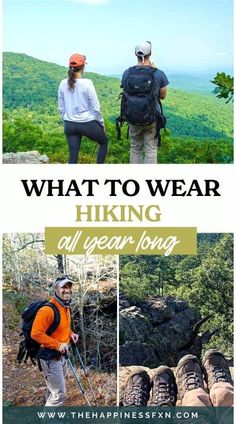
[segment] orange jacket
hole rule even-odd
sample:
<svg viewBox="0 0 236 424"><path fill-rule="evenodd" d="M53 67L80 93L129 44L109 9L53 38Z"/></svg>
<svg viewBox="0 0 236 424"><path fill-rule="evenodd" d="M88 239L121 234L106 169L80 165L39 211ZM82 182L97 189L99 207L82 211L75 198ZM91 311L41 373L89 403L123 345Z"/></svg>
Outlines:
<svg viewBox="0 0 236 424"><path fill-rule="evenodd" d="M62 343L69 343L70 337L73 333L71 329L71 321L70 308L66 308L61 305L54 297L51 297L49 301L57 306L60 314L60 321L59 325L55 331L49 336L45 333L53 322L54 318L54 313L53 309L49 306L44 306L39 309L34 320L31 332L31 337L36 341L42 346L46 348L57 349L57 351Z"/></svg>

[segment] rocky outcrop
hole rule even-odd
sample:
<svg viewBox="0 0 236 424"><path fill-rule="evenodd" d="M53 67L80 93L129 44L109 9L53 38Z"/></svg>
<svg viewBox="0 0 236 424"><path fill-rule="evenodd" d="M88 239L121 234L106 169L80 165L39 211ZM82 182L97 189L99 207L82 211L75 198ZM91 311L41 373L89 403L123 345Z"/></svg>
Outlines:
<svg viewBox="0 0 236 424"><path fill-rule="evenodd" d="M135 306L131 306L120 311L120 326L121 332L124 332L125 336L125 340L133 341L137 341L144 342L147 338L150 332L150 321L147 316L142 313L141 309Z"/></svg>
<svg viewBox="0 0 236 424"><path fill-rule="evenodd" d="M27 152L7 153L3 154L3 163L6 164L45 164L49 163L49 159L47 155L42 155L37 151L29 151Z"/></svg>
<svg viewBox="0 0 236 424"><path fill-rule="evenodd" d="M129 302L127 308L123 298L120 313L120 364L124 366L139 365L153 368L163 364L174 367L179 359L183 354L190 353L200 356L202 345L202 339L197 333L202 321L206 321L207 319L202 320L199 311L189 306L188 302L174 297L169 296L165 297L150 297L144 302L131 306Z"/></svg>
<svg viewBox="0 0 236 424"><path fill-rule="evenodd" d="M151 320L154 324L158 324L166 321L174 317L176 313L187 309L189 304L185 301L174 297L169 296L167 297L151 297L145 302L141 304L142 309L149 315Z"/></svg>
<svg viewBox="0 0 236 424"><path fill-rule="evenodd" d="M127 341L122 346L121 344L119 353L120 361L120 365L133 364L147 366L154 366L157 362L157 357L156 350L150 344L132 341L131 342Z"/></svg>

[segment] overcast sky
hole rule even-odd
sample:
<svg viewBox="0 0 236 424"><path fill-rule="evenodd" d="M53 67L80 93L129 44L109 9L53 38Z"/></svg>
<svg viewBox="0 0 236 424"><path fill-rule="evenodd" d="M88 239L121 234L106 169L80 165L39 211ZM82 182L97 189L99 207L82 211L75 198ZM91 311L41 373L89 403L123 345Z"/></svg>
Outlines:
<svg viewBox="0 0 236 424"><path fill-rule="evenodd" d="M43 60L67 66L68 58L71 54L76 52L86 54L88 63L87 70L107 74L119 74L127 67L135 63L134 46L141 40L151 40L153 47L152 59L159 68L169 72L208 71L215 70L222 71L232 69L232 46L233 4L232 0L43 0L5 0L3 10L4 31L3 36L3 50L24 53Z"/></svg>

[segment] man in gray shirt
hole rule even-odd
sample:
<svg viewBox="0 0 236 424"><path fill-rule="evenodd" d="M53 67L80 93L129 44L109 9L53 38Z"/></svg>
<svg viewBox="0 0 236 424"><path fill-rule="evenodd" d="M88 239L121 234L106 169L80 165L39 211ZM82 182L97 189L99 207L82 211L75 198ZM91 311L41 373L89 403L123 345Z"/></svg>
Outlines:
<svg viewBox="0 0 236 424"><path fill-rule="evenodd" d="M157 163L157 151L158 145L157 126L155 121L151 123L143 125L142 124L136 125L129 123L129 131L131 140L130 155L130 163L134 164L147 163L152 164ZM151 44L149 41L145 41L138 44L135 48L135 54L137 57L137 65L133 67L137 69L146 68L152 70L156 67L150 62L151 50ZM169 82L164 72L156 68L157 69L153 72L155 88L156 108L160 112L160 107L158 99L165 100L167 93L167 86ZM129 68L123 73L121 87L125 88L125 82L132 68Z"/></svg>

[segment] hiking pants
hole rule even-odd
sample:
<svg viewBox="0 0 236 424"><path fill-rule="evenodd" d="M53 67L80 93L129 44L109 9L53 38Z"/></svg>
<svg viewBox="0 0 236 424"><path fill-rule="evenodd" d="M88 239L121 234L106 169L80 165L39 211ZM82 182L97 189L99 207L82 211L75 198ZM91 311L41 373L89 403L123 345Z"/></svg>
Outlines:
<svg viewBox="0 0 236 424"><path fill-rule="evenodd" d="M78 158L81 142L82 136L85 136L99 144L97 155L97 163L101 164L105 162L106 155L107 153L108 139L104 130L103 126L95 120L83 123L67 121L64 121L64 132L68 143L69 151L69 164L75 164L78 162Z"/></svg>
<svg viewBox="0 0 236 424"><path fill-rule="evenodd" d="M67 373L67 362L64 356L60 356L62 357L58 360L54 360L46 361L42 359L40 361L45 380L47 387L46 401L45 406L61 406L65 399L66 395L66 391L65 380Z"/></svg>
<svg viewBox="0 0 236 424"><path fill-rule="evenodd" d="M194 423L199 424L206 424L214 422L211 417L215 411L213 407L231 407L233 404L233 386L229 383L219 381L219 382L213 384L209 394L202 388L194 389L186 392L182 400L182 406L201 407L211 407L209 408L205 408L206 419L202 418L198 420L194 421ZM222 424L227 424L231 421L228 421L228 415L231 416L226 408L223 408L218 410L216 408L217 419L217 423Z"/></svg>
<svg viewBox="0 0 236 424"><path fill-rule="evenodd" d="M144 164L142 163L151 164L156 164L157 162L158 139L156 136L156 124L155 122L152 124L143 126L133 125L129 124L129 132L131 140L130 153L130 163L135 164Z"/></svg>

